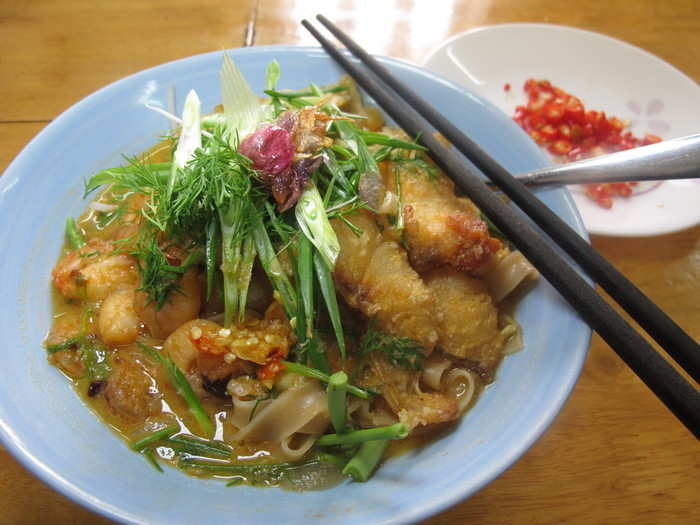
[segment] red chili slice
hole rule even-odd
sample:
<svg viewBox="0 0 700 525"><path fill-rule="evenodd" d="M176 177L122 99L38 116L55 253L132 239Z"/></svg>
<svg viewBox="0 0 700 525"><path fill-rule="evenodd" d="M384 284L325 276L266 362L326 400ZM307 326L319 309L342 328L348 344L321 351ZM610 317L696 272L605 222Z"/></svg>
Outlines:
<svg viewBox="0 0 700 525"><path fill-rule="evenodd" d="M604 111L586 110L580 99L553 85L549 81L530 78L524 84L524 90L528 99L527 104L516 107L514 119L530 136L536 143L564 161L572 161L607 153L629 149L662 141L657 135L647 134L641 139L636 137L629 131L625 130L626 124L617 116L607 116ZM606 184L588 185L585 190L588 196L603 207L610 208L613 204L613 196L630 197L635 183L614 183Z"/></svg>

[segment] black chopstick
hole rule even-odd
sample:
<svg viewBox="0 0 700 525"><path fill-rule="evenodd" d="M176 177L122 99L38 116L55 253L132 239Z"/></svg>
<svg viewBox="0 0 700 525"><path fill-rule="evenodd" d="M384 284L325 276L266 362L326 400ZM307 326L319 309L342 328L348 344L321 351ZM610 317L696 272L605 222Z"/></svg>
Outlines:
<svg viewBox="0 0 700 525"><path fill-rule="evenodd" d="M305 19L303 24L321 44L324 48L393 119L410 135L419 137L436 163L456 184L508 237L593 329L597 331L639 377L696 437L700 439L700 393L681 375L597 293L545 239L531 227L528 220L506 204L479 179L479 171L470 161L459 158L434 137L434 129L404 101L388 90L385 84L363 69L337 49Z"/></svg>
<svg viewBox="0 0 700 525"><path fill-rule="evenodd" d="M395 91L463 154L536 223L546 233L642 327L694 380L700 383L700 346L664 312L530 191L491 156L412 90L400 81L349 37L320 14L318 20L370 69Z"/></svg>

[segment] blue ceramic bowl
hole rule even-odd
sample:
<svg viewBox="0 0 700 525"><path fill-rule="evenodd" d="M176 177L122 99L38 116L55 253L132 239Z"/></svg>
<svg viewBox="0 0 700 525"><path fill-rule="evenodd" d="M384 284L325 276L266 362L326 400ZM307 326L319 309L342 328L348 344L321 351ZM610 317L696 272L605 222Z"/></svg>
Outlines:
<svg viewBox="0 0 700 525"><path fill-rule="evenodd" d="M145 100L167 107L167 92L174 85L181 101L188 89L196 89L207 112L220 102L218 74L223 55L217 52L184 59L147 70L103 88L66 111L31 141L0 179L0 234L2 283L0 331L4 338L3 379L0 383L0 434L6 447L34 474L60 492L99 513L126 523L160 524L223 523L301 524L311 521L363 525L413 522L442 510L474 493L509 467L538 438L559 411L579 375L589 342L590 330L543 280L521 300L515 313L525 332L525 349L503 361L496 380L452 432L422 448L387 462L367 484L347 482L326 491L302 493L244 487L227 488L220 481L193 479L172 468L160 475L95 417L81 402L65 378L48 363L41 343L51 323L50 271L61 249L65 216L79 214L87 204L81 199L84 178L102 168L120 164L123 154L134 155L154 144L170 124L161 116L142 107ZM509 169L516 172L543 167L547 162L541 152L509 118L482 99L448 81L408 63L386 58L380 61L440 109ZM277 58L282 68L281 88L298 88L337 81L342 72L321 50L313 48L259 47L230 51L255 90L261 93L267 64ZM584 228L568 193L561 188L541 192L540 197L582 235Z"/></svg>

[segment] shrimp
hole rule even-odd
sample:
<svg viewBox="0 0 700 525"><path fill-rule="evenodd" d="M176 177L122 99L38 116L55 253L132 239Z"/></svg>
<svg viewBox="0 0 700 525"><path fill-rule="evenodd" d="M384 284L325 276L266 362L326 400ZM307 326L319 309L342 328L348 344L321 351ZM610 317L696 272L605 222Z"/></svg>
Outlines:
<svg viewBox="0 0 700 525"><path fill-rule="evenodd" d="M224 341L220 341L218 335L223 328L214 322L202 319L194 319L183 324L169 335L164 344L163 349L165 353L169 355L177 367L185 374L195 390L201 397L205 395L205 391L219 396L225 392L227 382L231 377L252 373L253 369L252 364L244 360L226 358L227 348ZM202 347L206 343L206 351Z"/></svg>
<svg viewBox="0 0 700 525"><path fill-rule="evenodd" d="M105 299L100 310L98 320L98 326L102 341L109 346L115 346L129 344L135 341L138 334L141 323L134 306L135 289L124 289L113 292Z"/></svg>
<svg viewBox="0 0 700 525"><path fill-rule="evenodd" d="M171 293L163 306L158 310L156 303L149 299L148 294L142 291L136 291L134 303L135 312L148 329L153 337L161 339L166 338L184 323L196 318L199 314L201 306L201 285L198 272L192 268L184 274L179 284L179 289Z"/></svg>
<svg viewBox="0 0 700 525"><path fill-rule="evenodd" d="M174 331L165 342L164 351L172 358L174 363L187 375L200 377L204 388L211 392L206 383L219 383L215 386L225 387L224 380L246 374L250 375L259 370L264 370L264 366L286 356L292 343L292 332L286 319L281 319L277 303L273 302L262 320L251 314L241 325L227 329L212 321L197 319L187 322Z"/></svg>
<svg viewBox="0 0 700 525"><path fill-rule="evenodd" d="M75 299L87 299L93 301L103 300L112 292L125 287L133 287L139 281L134 258L125 254L109 254L114 251L112 244L106 241L98 239L92 239L82 248L68 252L61 258L52 271L53 284L64 297Z"/></svg>

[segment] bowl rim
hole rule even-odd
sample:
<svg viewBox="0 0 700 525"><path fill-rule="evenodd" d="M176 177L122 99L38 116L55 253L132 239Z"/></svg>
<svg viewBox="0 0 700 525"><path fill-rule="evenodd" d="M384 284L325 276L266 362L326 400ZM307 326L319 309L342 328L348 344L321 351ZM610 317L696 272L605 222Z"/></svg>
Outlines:
<svg viewBox="0 0 700 525"><path fill-rule="evenodd" d="M469 497L497 478L524 454L552 423L571 394L581 372L587 355L592 333L589 327L585 327L579 335L580 340L571 346L582 348L571 363L563 381L558 384L556 401L550 404L531 427L530 433L521 436L516 447L500 457L498 465L466 488L461 485L434 498L428 504L415 508L392 520L391 523L412 523L436 514ZM109 83L71 105L34 136L10 163L0 178L0 202L5 189L14 186L21 174L23 161L41 149L43 142L50 139L74 113L79 112L83 106L108 93L124 83L187 62L220 55L224 52L231 53L234 58L238 55L264 55L273 52L302 54L329 57L320 46L267 45L244 48L232 48L196 54L163 63L131 74ZM28 449L13 431L7 421L0 417L0 439L9 452L36 477L60 494L98 514L121 522L143 523L142 519L82 489L53 469ZM489 101L448 79L408 60L380 55L374 55L380 62L420 73L448 86L466 96L476 99L488 108L496 109ZM588 236L579 213L568 190L563 189L561 196L565 205L571 210L574 228L588 241ZM544 158L540 150L533 144L533 152Z"/></svg>

